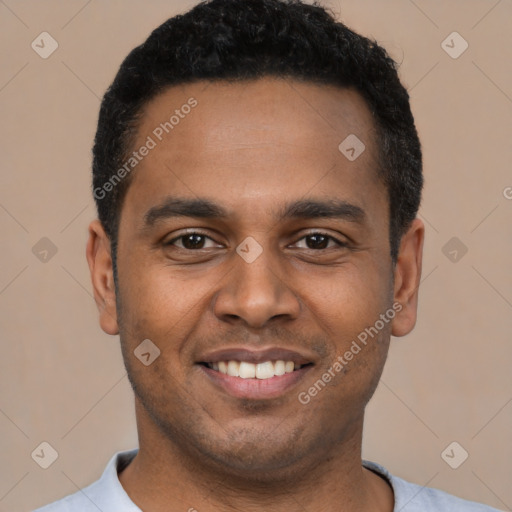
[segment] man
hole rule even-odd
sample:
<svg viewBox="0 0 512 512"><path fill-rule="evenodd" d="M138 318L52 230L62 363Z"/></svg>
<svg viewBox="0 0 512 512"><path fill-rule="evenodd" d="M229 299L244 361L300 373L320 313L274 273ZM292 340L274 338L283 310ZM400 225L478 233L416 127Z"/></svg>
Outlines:
<svg viewBox="0 0 512 512"><path fill-rule="evenodd" d="M99 219L90 225L87 255L103 331L120 337L124 361L135 396L140 449L114 455L98 483L40 510L45 511L273 511L483 511L492 509L411 484L390 475L381 465L360 460L364 410L378 383L392 336L405 336L415 325L425 226L416 217L422 190L421 152L407 93L398 79L394 63L382 48L338 23L320 6L276 0L212 0L166 22L127 57L103 100L94 147L93 184Z"/></svg>

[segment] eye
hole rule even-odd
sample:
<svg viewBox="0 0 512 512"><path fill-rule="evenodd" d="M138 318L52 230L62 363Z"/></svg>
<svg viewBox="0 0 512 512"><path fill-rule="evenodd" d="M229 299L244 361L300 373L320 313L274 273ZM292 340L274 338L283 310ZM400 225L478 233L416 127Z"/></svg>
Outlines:
<svg viewBox="0 0 512 512"><path fill-rule="evenodd" d="M328 249L334 247L345 247L348 245L342 242L331 236L324 233L318 232L313 232L301 238L295 245L298 246L299 242L305 241L305 246L299 248L303 248L315 250L319 250Z"/></svg>
<svg viewBox="0 0 512 512"><path fill-rule="evenodd" d="M167 246L174 246L180 249L191 250L197 250L210 248L215 247L221 246L212 239L206 235L200 232L191 231L174 238L164 244Z"/></svg>

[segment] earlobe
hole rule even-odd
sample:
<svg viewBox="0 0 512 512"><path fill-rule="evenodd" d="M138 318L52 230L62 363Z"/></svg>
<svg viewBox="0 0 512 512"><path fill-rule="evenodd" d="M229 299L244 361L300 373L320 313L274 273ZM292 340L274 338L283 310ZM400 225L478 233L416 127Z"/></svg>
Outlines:
<svg viewBox="0 0 512 512"><path fill-rule="evenodd" d="M89 227L89 236L86 248L86 254L91 276L95 300L100 314L100 327L108 334L115 335L119 333L117 317L115 287L113 275L113 271L110 241L103 228L99 220L94 220Z"/></svg>
<svg viewBox="0 0 512 512"><path fill-rule="evenodd" d="M418 298L418 292L421 276L424 235L424 224L420 219L416 218L402 238L394 272L394 302L400 304L401 308L393 320L392 327L392 335L397 337L406 335L413 329L416 322Z"/></svg>

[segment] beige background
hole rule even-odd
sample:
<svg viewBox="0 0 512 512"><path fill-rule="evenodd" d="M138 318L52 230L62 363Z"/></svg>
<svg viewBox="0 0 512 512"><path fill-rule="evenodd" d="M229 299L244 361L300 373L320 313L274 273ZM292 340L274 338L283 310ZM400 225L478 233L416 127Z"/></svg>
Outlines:
<svg viewBox="0 0 512 512"><path fill-rule="evenodd" d="M506 510L512 510L512 384L511 380L512 274L510 270L512 243L512 197L512 143L512 3L508 0L349 0L331 0L328 4L349 26L380 41L401 64L401 76L409 89L424 151L426 186L421 215L428 226L417 329L405 339L394 339L387 368L368 411L363 456L386 465L396 475ZM137 446L131 393L116 340L99 330L84 253L87 224L95 215L90 188L90 151L100 99L124 56L165 19L192 6L193 1L38 1L0 0L1 65L0 69L1 149L0 203L1 255L0 275L1 355L0 444L1 450L0 511L26 511L84 487L98 477L114 451ZM31 49L31 42L45 30L59 42L58 50L44 61ZM42 440L50 443L60 454L54 464L44 471L30 456ZM450 469L440 454L454 440L468 451L470 457L457 469ZM458 31L470 46L457 60L450 57L440 45L451 32ZM31 249L44 236L57 247L57 253L42 263ZM456 236L469 250L454 263L443 252L444 245Z"/></svg>

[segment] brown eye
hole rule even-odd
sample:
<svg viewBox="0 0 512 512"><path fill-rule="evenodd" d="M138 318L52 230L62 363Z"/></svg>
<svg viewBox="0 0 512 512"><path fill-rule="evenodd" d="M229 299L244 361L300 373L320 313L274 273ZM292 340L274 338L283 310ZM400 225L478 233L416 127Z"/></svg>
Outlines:
<svg viewBox="0 0 512 512"><path fill-rule="evenodd" d="M219 245L212 239L204 234L197 232L190 232L176 237L165 244L167 246L173 246L179 249L192 250L208 249L209 248L219 247Z"/></svg>
<svg viewBox="0 0 512 512"><path fill-rule="evenodd" d="M205 242L205 238L203 235L195 234L189 234L181 237L183 247L187 249L198 249L203 248Z"/></svg>
<svg viewBox="0 0 512 512"><path fill-rule="evenodd" d="M346 247L346 244L340 241L329 235L320 232L318 233L312 233L305 236L300 239L295 245L301 248L309 249L314 250L322 250L331 248L336 247Z"/></svg>
<svg viewBox="0 0 512 512"><path fill-rule="evenodd" d="M311 249L324 249L328 246L330 238L324 235L318 234L310 235L305 237L306 241L306 245Z"/></svg>

